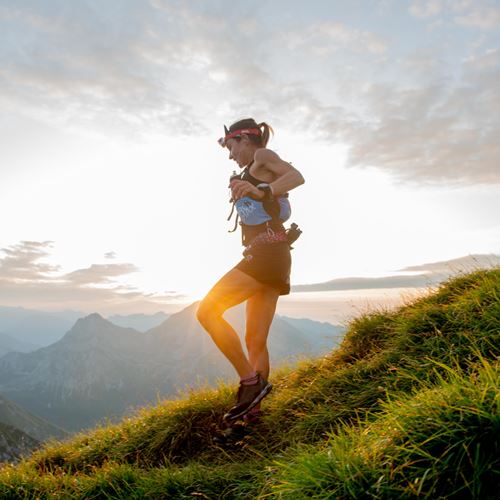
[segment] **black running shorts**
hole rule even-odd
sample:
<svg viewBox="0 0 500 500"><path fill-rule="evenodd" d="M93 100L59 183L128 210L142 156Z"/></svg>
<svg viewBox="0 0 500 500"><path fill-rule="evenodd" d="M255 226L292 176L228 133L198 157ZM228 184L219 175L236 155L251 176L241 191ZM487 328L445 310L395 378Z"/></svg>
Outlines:
<svg viewBox="0 0 500 500"><path fill-rule="evenodd" d="M290 293L290 282L291 260L290 247L288 242L273 242L247 247L244 252L244 258L234 267L255 278L258 281L278 289L281 295L286 295Z"/></svg>

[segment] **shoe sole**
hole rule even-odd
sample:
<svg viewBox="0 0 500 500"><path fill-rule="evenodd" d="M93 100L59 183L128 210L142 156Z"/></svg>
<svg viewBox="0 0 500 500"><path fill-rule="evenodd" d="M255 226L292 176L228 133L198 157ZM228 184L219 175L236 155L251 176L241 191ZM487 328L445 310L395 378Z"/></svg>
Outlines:
<svg viewBox="0 0 500 500"><path fill-rule="evenodd" d="M212 440L214 444L224 447L231 447L235 446L245 438L249 434L248 430L241 429L236 432L231 434L226 435L223 433L219 435L214 436Z"/></svg>
<svg viewBox="0 0 500 500"><path fill-rule="evenodd" d="M240 418L246 414L260 402L262 401L262 399L270 393L272 389L272 384L268 383L247 408L236 415L231 416L231 415L226 414L222 417L224 422L232 422Z"/></svg>

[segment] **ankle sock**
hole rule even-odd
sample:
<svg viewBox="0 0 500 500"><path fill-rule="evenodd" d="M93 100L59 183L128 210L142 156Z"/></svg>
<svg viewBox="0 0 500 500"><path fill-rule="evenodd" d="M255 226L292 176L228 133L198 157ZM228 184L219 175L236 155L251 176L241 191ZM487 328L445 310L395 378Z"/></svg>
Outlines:
<svg viewBox="0 0 500 500"><path fill-rule="evenodd" d="M257 406L253 408L247 413L243 416L243 420L248 424L251 423L255 423L259 421L262 415L262 412L260 408L260 404L257 405Z"/></svg>
<svg viewBox="0 0 500 500"><path fill-rule="evenodd" d="M252 416L260 415L261 412L260 403L259 403L249 411L248 414Z"/></svg>
<svg viewBox="0 0 500 500"><path fill-rule="evenodd" d="M258 372L254 371L243 377L241 377L240 382L243 385L254 385L258 382L259 378L259 376Z"/></svg>

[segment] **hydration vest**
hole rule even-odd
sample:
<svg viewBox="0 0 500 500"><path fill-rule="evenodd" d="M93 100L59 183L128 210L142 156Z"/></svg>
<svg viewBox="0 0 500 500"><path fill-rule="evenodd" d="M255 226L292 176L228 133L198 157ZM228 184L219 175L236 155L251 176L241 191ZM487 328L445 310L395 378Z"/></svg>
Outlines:
<svg viewBox="0 0 500 500"><path fill-rule="evenodd" d="M246 196L235 201L231 200L233 204L231 212L227 220L230 220L236 207L237 213L234 228L228 232L234 232L237 228L239 219L242 219L239 223L242 228L242 244L245 245L257 234L265 230L272 231L285 230L283 224L291 216L291 208L288 199L288 193L276 197L271 200L262 201ZM231 176L231 180L237 178L241 180L247 181L256 186L263 183L264 181L257 179L250 174L249 169L253 162L246 167L241 174L235 174Z"/></svg>

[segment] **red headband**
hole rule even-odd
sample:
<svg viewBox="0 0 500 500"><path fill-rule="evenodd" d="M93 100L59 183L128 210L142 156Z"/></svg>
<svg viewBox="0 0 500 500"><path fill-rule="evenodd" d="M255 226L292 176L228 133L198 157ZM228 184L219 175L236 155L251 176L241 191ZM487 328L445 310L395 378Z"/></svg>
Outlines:
<svg viewBox="0 0 500 500"><path fill-rule="evenodd" d="M226 145L226 141L237 136L241 136L243 134L260 136L262 133L260 129L258 128L251 128L247 129L240 129L232 132L228 134L223 138L218 139L219 144L223 147Z"/></svg>

